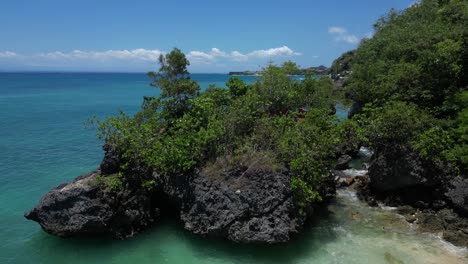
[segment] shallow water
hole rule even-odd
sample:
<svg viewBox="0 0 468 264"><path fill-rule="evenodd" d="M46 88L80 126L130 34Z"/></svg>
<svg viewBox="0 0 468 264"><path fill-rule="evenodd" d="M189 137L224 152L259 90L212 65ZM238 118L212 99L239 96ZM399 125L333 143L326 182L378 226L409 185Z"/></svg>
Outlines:
<svg viewBox="0 0 468 264"><path fill-rule="evenodd" d="M290 244L273 246L243 246L223 241L202 239L185 232L177 222L167 219L136 237L125 241L102 239L61 239L45 234L36 223L24 219L23 213L34 206L42 195L51 188L80 174L96 168L102 156L101 143L95 137L95 130L83 127L83 122L94 115L102 117L115 114L119 108L131 113L138 110L143 95L155 95L158 91L147 86L148 79L142 74L63 74L0 73L0 241L0 263L447 263L467 263L466 252L450 246L433 235L420 234L391 211L378 208L370 208L357 200L354 193L348 190L339 191L336 202L330 205L317 221L307 228L303 234ZM211 83L222 84L227 80L228 75L195 75L205 88Z"/></svg>

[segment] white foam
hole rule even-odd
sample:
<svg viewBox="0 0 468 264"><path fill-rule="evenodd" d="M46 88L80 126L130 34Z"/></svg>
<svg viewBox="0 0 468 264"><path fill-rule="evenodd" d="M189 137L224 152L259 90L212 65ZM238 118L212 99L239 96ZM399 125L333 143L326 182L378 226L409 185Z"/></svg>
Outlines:
<svg viewBox="0 0 468 264"><path fill-rule="evenodd" d="M361 147L359 150L359 154L362 156L369 157L373 155L373 151L366 147Z"/></svg>
<svg viewBox="0 0 468 264"><path fill-rule="evenodd" d="M387 206L382 203L378 203L379 208L383 209L381 210L389 211L393 211L397 209L397 207Z"/></svg>
<svg viewBox="0 0 468 264"><path fill-rule="evenodd" d="M438 233L440 234L429 234L429 236L436 237L446 250L453 254L460 256L466 256L468 253L468 248L464 247L460 247L456 246L451 243L447 241L442 238L442 233Z"/></svg>
<svg viewBox="0 0 468 264"><path fill-rule="evenodd" d="M354 191L347 189L338 189L336 192L338 196L345 197L353 201L357 201L358 199L356 191Z"/></svg>
<svg viewBox="0 0 468 264"><path fill-rule="evenodd" d="M368 170L358 170L353 168L351 169L343 170L342 172L346 175L350 177L361 176L363 176L367 174L368 172Z"/></svg>

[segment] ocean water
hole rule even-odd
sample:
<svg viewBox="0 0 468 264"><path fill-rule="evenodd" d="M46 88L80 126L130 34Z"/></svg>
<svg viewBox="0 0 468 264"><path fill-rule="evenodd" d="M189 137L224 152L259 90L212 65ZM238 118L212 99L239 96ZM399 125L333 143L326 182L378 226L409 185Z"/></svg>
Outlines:
<svg viewBox="0 0 468 264"><path fill-rule="evenodd" d="M23 216L24 212L32 208L46 191L81 174L96 168L102 157L101 142L95 138L96 130L84 127L84 122L95 115L101 117L117 114L119 108L131 114L139 110L143 95L157 95L158 90L148 86L149 81L144 74L34 73L0 73L0 263L443 263L468 263L466 251L447 244L434 235L418 233L391 211L378 208L370 208L358 201L351 190L339 191L337 198L306 231L290 244L273 246L243 246L224 241L199 238L184 231L181 225L172 219L165 219L152 228L131 239L123 241L104 239L62 239L51 236L42 231L37 223L26 220ZM192 76L205 88L211 83L222 87L229 76L220 74L200 74ZM256 77L244 76L245 81L253 81Z"/></svg>

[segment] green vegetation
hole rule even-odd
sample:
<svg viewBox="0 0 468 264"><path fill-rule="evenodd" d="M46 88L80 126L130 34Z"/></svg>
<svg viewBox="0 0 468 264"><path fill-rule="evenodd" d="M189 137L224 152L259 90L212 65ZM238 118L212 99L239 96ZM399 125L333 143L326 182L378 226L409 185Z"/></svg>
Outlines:
<svg viewBox="0 0 468 264"><path fill-rule="evenodd" d="M273 169L285 167L291 171L292 183L297 203L302 207L308 206L310 202L322 200L319 190L321 180L329 175L329 169L333 164L335 156L334 149L343 131L330 109L334 102L331 79L327 78L314 79L311 75L307 75L304 81L295 81L286 74L297 66L293 63L287 63L281 67L271 64L265 68L263 78L252 84L247 84L235 76L227 81L227 89L212 86L200 93L198 84L191 80L186 68L189 63L184 54L177 48L170 53L159 58L161 67L157 73L148 73L153 80L152 85L162 90L161 97L145 97L141 111L132 117L123 113L119 116L109 118L102 122L98 121L101 138L115 147L123 161L121 168L124 180L137 182L149 190L158 183L143 173L132 173L133 168L147 167L158 173L176 177L183 177L211 163L213 169L217 160L228 158L233 162L243 163L246 157L262 159L262 164Z"/></svg>
<svg viewBox="0 0 468 264"><path fill-rule="evenodd" d="M355 50L351 50L351 51L346 52L343 54L332 63L331 70L331 76L333 79L337 79L340 77L346 77L349 73L351 70L351 66L353 62L354 57L356 56L356 52Z"/></svg>
<svg viewBox="0 0 468 264"><path fill-rule="evenodd" d="M352 59L348 93L357 104L362 107L361 115L355 118L362 126L371 146L378 150L391 146L402 145L410 146L424 159L437 163L441 162L455 166L461 174L467 175L468 161L468 119L467 62L468 48L467 44L468 28L468 2L461 0L423 0L402 12L392 10L375 24L375 34L371 39L365 40L361 43ZM345 59L333 63L340 66Z"/></svg>
<svg viewBox="0 0 468 264"><path fill-rule="evenodd" d="M301 68L295 62L289 61L285 61L280 67L284 70L286 74L291 75L302 75L313 74L321 76L330 74L330 69L322 65L317 67ZM264 70L260 70L262 71L248 71L234 72L230 72L229 75L262 75L264 74Z"/></svg>
<svg viewBox="0 0 468 264"><path fill-rule="evenodd" d="M121 190L122 190L123 186L122 178L122 174L118 174L114 175L105 176L101 175L97 175L95 179L97 185L98 184L102 184L102 187L103 185L105 191L110 192L117 192Z"/></svg>

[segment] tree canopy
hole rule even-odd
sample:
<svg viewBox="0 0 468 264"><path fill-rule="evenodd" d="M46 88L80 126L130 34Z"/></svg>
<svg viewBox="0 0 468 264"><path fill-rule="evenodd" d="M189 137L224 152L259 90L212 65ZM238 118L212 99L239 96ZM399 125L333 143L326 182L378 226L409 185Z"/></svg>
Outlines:
<svg viewBox="0 0 468 264"><path fill-rule="evenodd" d="M230 78L226 84L228 89L211 86L204 92L199 92L199 85L191 79L186 67L190 63L179 49L175 49L159 59L160 65L158 72L148 74L154 81L150 84L163 90L159 97L146 97L140 112L131 117L123 113L119 116L109 118L100 123L100 136L116 148L125 162L121 169L124 179L138 181L145 186L156 183L151 178L141 174L132 174L129 170L137 165L148 167L160 174L164 174L174 177L183 177L220 159L227 159L233 165L246 157L253 161L257 157L268 157L271 169L283 167L291 171L292 186L298 205L305 207L312 202L321 199L319 188L323 178L328 176L335 157L334 150L343 131L330 109L330 105L335 104L331 80L327 78L314 78L310 75L303 81L294 80L288 76L288 71L294 63L288 63L285 68L271 64L266 67L263 77L254 83L248 84L236 77Z"/></svg>
<svg viewBox="0 0 468 264"><path fill-rule="evenodd" d="M375 32L374 37L362 41L352 59L348 93L361 109L362 116L355 118L360 119L367 132L370 144L377 148L394 144L409 144L422 158L435 162L442 162L457 167L461 174L467 175L468 161L467 119L468 107L468 71L467 66L468 44L468 2L461 0L423 0L400 12L392 10L374 24ZM345 59L338 60L333 64L339 64Z"/></svg>

